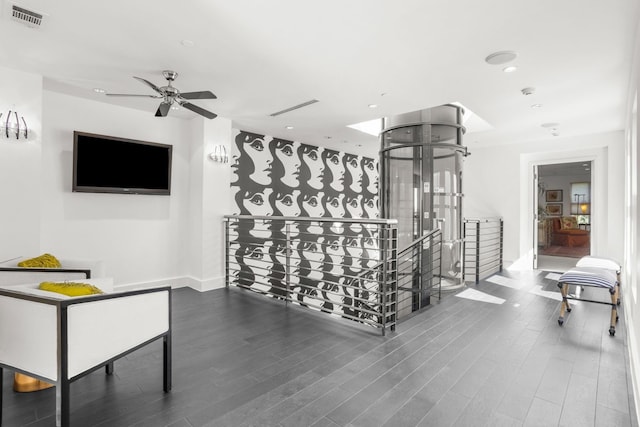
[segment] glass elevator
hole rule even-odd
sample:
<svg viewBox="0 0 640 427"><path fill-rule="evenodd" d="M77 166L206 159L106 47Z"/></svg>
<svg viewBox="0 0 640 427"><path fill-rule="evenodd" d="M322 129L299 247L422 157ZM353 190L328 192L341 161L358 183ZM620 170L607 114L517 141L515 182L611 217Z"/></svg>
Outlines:
<svg viewBox="0 0 640 427"><path fill-rule="evenodd" d="M417 239L438 228L442 231L442 250L441 267L442 289L453 289L463 285L462 252L463 248L462 221L462 181L463 159L467 154L467 148L461 145L465 129L462 124L464 110L458 106L448 104L432 108L385 118L381 134L380 169L381 197L381 213L383 218L396 218L398 222L398 249L405 248ZM429 262L429 253L421 255L421 263ZM428 303L428 296L424 295L419 298L426 298Z"/></svg>

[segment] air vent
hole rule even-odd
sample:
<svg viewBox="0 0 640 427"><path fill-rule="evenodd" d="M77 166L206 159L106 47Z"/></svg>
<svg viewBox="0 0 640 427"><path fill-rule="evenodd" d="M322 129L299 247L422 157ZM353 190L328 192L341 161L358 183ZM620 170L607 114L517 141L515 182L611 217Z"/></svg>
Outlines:
<svg viewBox="0 0 640 427"><path fill-rule="evenodd" d="M292 111L302 108L315 103L319 102L318 100L314 99L311 100L286 109L270 114L271 117L273 117Z"/></svg>
<svg viewBox="0 0 640 427"><path fill-rule="evenodd" d="M13 20L21 23L33 28L39 28L42 24L43 15L39 13L31 11L15 5L12 5L12 18Z"/></svg>

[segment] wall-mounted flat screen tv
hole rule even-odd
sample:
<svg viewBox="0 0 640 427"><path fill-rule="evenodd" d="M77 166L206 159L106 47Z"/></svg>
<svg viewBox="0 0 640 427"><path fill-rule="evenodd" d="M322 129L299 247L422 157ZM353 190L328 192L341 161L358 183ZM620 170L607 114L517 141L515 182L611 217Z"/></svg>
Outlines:
<svg viewBox="0 0 640 427"><path fill-rule="evenodd" d="M74 131L73 168L73 178L72 191L77 192L170 195L171 184L172 145L162 144Z"/></svg>

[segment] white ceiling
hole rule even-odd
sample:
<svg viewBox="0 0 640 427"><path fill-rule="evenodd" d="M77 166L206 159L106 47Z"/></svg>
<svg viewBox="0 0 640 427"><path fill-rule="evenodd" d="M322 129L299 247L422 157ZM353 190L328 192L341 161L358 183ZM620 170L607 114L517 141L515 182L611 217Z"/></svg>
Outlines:
<svg viewBox="0 0 640 427"><path fill-rule="evenodd" d="M557 122L560 137L620 130L624 125L628 83L640 2L636 0L394 0L196 0L179 2L162 0L108 1L66 0L15 0L14 4L45 14L44 24L37 30L9 20L7 1L3 0L0 22L0 65L45 75L45 88L147 111L154 115L159 100L143 98L110 98L92 92L95 87L118 93L153 94L151 90L131 76L142 77L160 86L165 84L161 71L170 68L180 74L174 85L182 91L212 90L219 99L192 102L231 120L237 128L353 152L376 153L378 139L346 127L354 123L453 102L460 102L488 122L492 129L479 132L469 129L464 145L502 144L551 138L551 129L541 127L542 123ZM499 49L518 52L516 73L504 74L501 66L488 65L483 58ZM276 118L269 114L312 99L320 102ZM197 115L186 110L169 112L174 117L193 118ZM524 87L536 87L535 95L520 94ZM189 48L180 43L186 39L195 43ZM537 102L544 107L532 109Z"/></svg>

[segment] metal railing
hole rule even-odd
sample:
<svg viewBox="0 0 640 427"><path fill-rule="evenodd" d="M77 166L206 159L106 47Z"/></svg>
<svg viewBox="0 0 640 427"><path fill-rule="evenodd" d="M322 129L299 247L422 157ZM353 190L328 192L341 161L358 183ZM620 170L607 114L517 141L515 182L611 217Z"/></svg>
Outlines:
<svg viewBox="0 0 640 427"><path fill-rule="evenodd" d="M398 316L399 320L414 312L418 311L430 304L431 298L435 296L440 300L442 279L441 275L442 263L442 234L439 228L416 240L407 247L399 251L398 258Z"/></svg>
<svg viewBox="0 0 640 427"><path fill-rule="evenodd" d="M384 336L386 328L395 329L397 318L397 220L375 219L301 218L265 216L226 215L225 220L225 237L226 247L225 262L226 286L234 285L289 302L380 328Z"/></svg>
<svg viewBox="0 0 640 427"><path fill-rule="evenodd" d="M473 281L477 284L481 280L497 272L502 271L503 265L503 220L499 217L494 218L465 218L463 222L464 230L464 281Z"/></svg>

